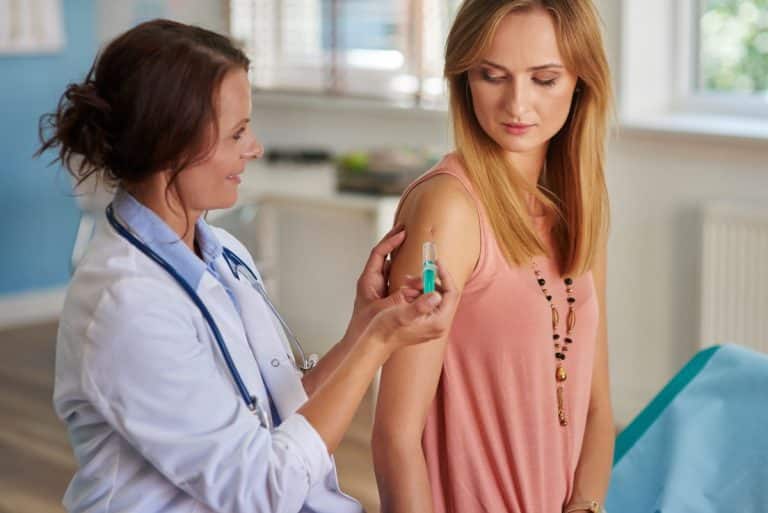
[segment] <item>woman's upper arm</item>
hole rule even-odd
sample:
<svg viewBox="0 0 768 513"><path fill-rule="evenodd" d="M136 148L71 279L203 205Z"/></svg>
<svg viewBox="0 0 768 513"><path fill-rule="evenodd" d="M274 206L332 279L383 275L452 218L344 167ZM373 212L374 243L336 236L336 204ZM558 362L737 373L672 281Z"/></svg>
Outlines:
<svg viewBox="0 0 768 513"><path fill-rule="evenodd" d="M607 327L606 314L607 310L606 301L606 287L607 253L604 243L597 253L592 270L593 279L598 302L599 314L599 319L595 353L590 403L590 411L600 409L611 408L610 399L610 388L608 354Z"/></svg>
<svg viewBox="0 0 768 513"><path fill-rule="evenodd" d="M430 240L436 244L439 264L447 269L454 278L459 292L463 289L478 259L480 247L480 231L477 211L472 199L457 179L449 176L437 176L417 186L405 199L397 221L405 225L406 239L394 257L390 275L390 290L395 290L403 284L405 274L420 276L422 264L422 244ZM401 349L391 356L383 368L376 417L375 436L383 436L391 443L420 441L427 412L435 393L441 372L446 339Z"/></svg>

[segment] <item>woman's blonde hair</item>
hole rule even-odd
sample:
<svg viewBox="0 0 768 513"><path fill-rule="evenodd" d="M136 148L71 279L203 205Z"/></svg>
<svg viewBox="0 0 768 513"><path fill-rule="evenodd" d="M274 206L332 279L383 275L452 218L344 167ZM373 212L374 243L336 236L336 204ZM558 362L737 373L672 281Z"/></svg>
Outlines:
<svg viewBox="0 0 768 513"><path fill-rule="evenodd" d="M554 255L562 274L580 275L591 268L599 247L604 243L608 229L609 207L604 175L604 140L612 99L610 74L603 46L598 14L590 0L466 0L459 10L447 40L444 74L448 82L451 112L456 148L468 175L479 194L499 245L510 264L519 265L527 264L532 256L548 253L531 225L524 193L531 193L556 220L553 225ZM468 78L468 71L478 64L491 44L499 23L508 14L542 7L552 15L564 65L579 77L569 116L562 129L551 139L547 153L546 170L536 188L513 169L505 151L481 127L474 112Z"/></svg>

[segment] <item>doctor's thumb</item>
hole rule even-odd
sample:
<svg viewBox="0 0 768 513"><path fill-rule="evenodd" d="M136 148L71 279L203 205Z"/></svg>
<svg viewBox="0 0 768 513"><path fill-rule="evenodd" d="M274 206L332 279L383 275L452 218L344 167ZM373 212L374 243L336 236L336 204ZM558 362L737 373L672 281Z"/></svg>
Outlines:
<svg viewBox="0 0 768 513"><path fill-rule="evenodd" d="M438 293L435 292L427 294L421 296L416 300L404 307L408 320L414 320L419 317L432 313L442 301L442 296Z"/></svg>

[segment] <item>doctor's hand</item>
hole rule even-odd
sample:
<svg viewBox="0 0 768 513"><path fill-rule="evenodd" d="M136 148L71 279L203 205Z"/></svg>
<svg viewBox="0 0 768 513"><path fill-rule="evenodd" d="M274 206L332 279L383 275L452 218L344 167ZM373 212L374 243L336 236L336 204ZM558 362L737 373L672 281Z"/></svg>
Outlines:
<svg viewBox="0 0 768 513"><path fill-rule="evenodd" d="M409 280L404 288L387 297L390 264L389 255L399 247L405 239L404 227L400 225L395 227L383 237L381 241L372 249L363 271L357 282L356 295L352 317L344 337L348 341L355 341L365 329L372 318L379 312L385 308L414 300L419 295L420 279Z"/></svg>
<svg viewBox="0 0 768 513"><path fill-rule="evenodd" d="M378 312L370 322L362 337L368 336L376 342L383 345L390 353L404 346L437 340L448 335L460 295L450 274L437 263L439 282L435 293L421 294L420 286L413 283L415 278L407 276L407 285L392 295L391 304Z"/></svg>

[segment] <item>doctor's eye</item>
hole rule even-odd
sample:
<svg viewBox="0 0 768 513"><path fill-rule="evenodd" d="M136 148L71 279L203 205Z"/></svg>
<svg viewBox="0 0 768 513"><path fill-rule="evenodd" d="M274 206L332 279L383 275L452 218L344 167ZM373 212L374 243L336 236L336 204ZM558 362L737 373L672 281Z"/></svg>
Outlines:
<svg viewBox="0 0 768 513"><path fill-rule="evenodd" d="M236 141L241 139L245 131L245 127L244 127L240 129L233 135L233 139L236 140Z"/></svg>

